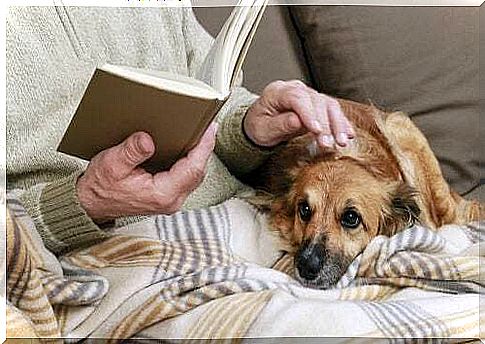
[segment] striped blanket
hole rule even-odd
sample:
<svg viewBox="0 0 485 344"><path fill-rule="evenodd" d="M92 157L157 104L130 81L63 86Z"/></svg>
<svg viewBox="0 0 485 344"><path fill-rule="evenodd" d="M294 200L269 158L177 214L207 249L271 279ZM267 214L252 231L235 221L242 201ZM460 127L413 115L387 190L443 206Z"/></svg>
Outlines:
<svg viewBox="0 0 485 344"><path fill-rule="evenodd" d="M485 235L481 222L462 227L446 226L436 232L417 226L408 229L391 238L377 236L351 265L336 287L329 290L315 290L302 287L293 277L293 259L280 250L277 236L268 230L266 218L242 200L233 199L211 208L182 212L169 216L157 216L125 227L112 229L110 239L88 248L57 258L45 249L32 221L17 200L9 199L7 216L7 336L44 338L61 337L74 341L84 338L131 339L137 341L158 338L170 339L233 338L254 343L254 337L346 337L350 339L367 338L374 343L376 336L395 342L413 338L440 338L471 339L480 337L480 311L479 296L485 292L479 275L483 253L479 251Z"/></svg>

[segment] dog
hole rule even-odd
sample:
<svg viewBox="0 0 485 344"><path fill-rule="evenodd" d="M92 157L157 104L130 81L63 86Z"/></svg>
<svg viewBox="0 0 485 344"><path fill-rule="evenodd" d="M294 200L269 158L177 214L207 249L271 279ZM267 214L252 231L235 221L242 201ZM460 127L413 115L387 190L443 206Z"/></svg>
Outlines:
<svg viewBox="0 0 485 344"><path fill-rule="evenodd" d="M309 134L296 138L277 148L272 156L250 179L250 184L271 197L262 197L257 203L269 212L269 223L284 241L287 251L294 254L295 276L304 286L320 289L326 289L336 284L354 258L361 253L372 239L379 235L390 236L416 223L435 229L447 224L464 224L483 218L483 205L476 201L468 201L452 190L443 178L438 162L424 136L405 114L398 112L390 113L382 111L374 106L338 99L341 108L353 125L357 135L347 147L322 149L315 154L310 147L315 138Z"/></svg>

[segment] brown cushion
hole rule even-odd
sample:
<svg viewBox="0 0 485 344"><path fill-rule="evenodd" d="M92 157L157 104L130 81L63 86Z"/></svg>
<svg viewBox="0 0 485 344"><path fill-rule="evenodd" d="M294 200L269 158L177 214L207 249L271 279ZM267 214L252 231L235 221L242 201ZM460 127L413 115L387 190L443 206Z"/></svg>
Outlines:
<svg viewBox="0 0 485 344"><path fill-rule="evenodd" d="M318 89L329 94L362 102L373 102L376 106L389 110L401 110L407 112L427 137L440 162L446 179L459 192L463 193L474 187L480 180L480 164L484 160L480 155L479 130L479 7L416 7L294 6L291 10L298 32L304 39L304 47L314 83Z"/></svg>

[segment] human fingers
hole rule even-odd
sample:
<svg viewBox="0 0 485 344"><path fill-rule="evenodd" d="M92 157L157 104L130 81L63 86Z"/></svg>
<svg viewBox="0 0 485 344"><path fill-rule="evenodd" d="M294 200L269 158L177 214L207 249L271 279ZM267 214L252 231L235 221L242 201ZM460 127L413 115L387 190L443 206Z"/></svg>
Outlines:
<svg viewBox="0 0 485 344"><path fill-rule="evenodd" d="M186 156L175 163L169 171L163 172L155 175L155 179L160 188L166 193L171 194L175 203L181 204L186 198L203 180L205 176L207 163L214 149L217 130L217 124L213 123L206 131L197 145Z"/></svg>
<svg viewBox="0 0 485 344"><path fill-rule="evenodd" d="M302 82L298 80L284 82L280 81L275 82L274 90L267 95L269 98L268 103L272 104L282 112L293 112L297 114L302 124L308 131L318 135L322 132L322 128L321 124L314 116L314 109L311 89Z"/></svg>
<svg viewBox="0 0 485 344"><path fill-rule="evenodd" d="M123 142L100 153L93 159L98 169L102 170L107 174L117 179L122 179L130 174L142 163L150 158L155 153L155 145L150 135L144 132L135 132L123 141Z"/></svg>

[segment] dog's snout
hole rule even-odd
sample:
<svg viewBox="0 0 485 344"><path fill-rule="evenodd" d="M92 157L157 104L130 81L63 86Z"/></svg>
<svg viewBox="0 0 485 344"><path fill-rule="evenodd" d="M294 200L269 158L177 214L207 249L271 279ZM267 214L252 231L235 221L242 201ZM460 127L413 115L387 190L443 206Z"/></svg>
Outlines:
<svg viewBox="0 0 485 344"><path fill-rule="evenodd" d="M317 245L311 244L302 245L302 246L295 256L296 263L296 267L300 276L307 280L313 280L317 278L324 263L325 254L323 248L318 243Z"/></svg>

